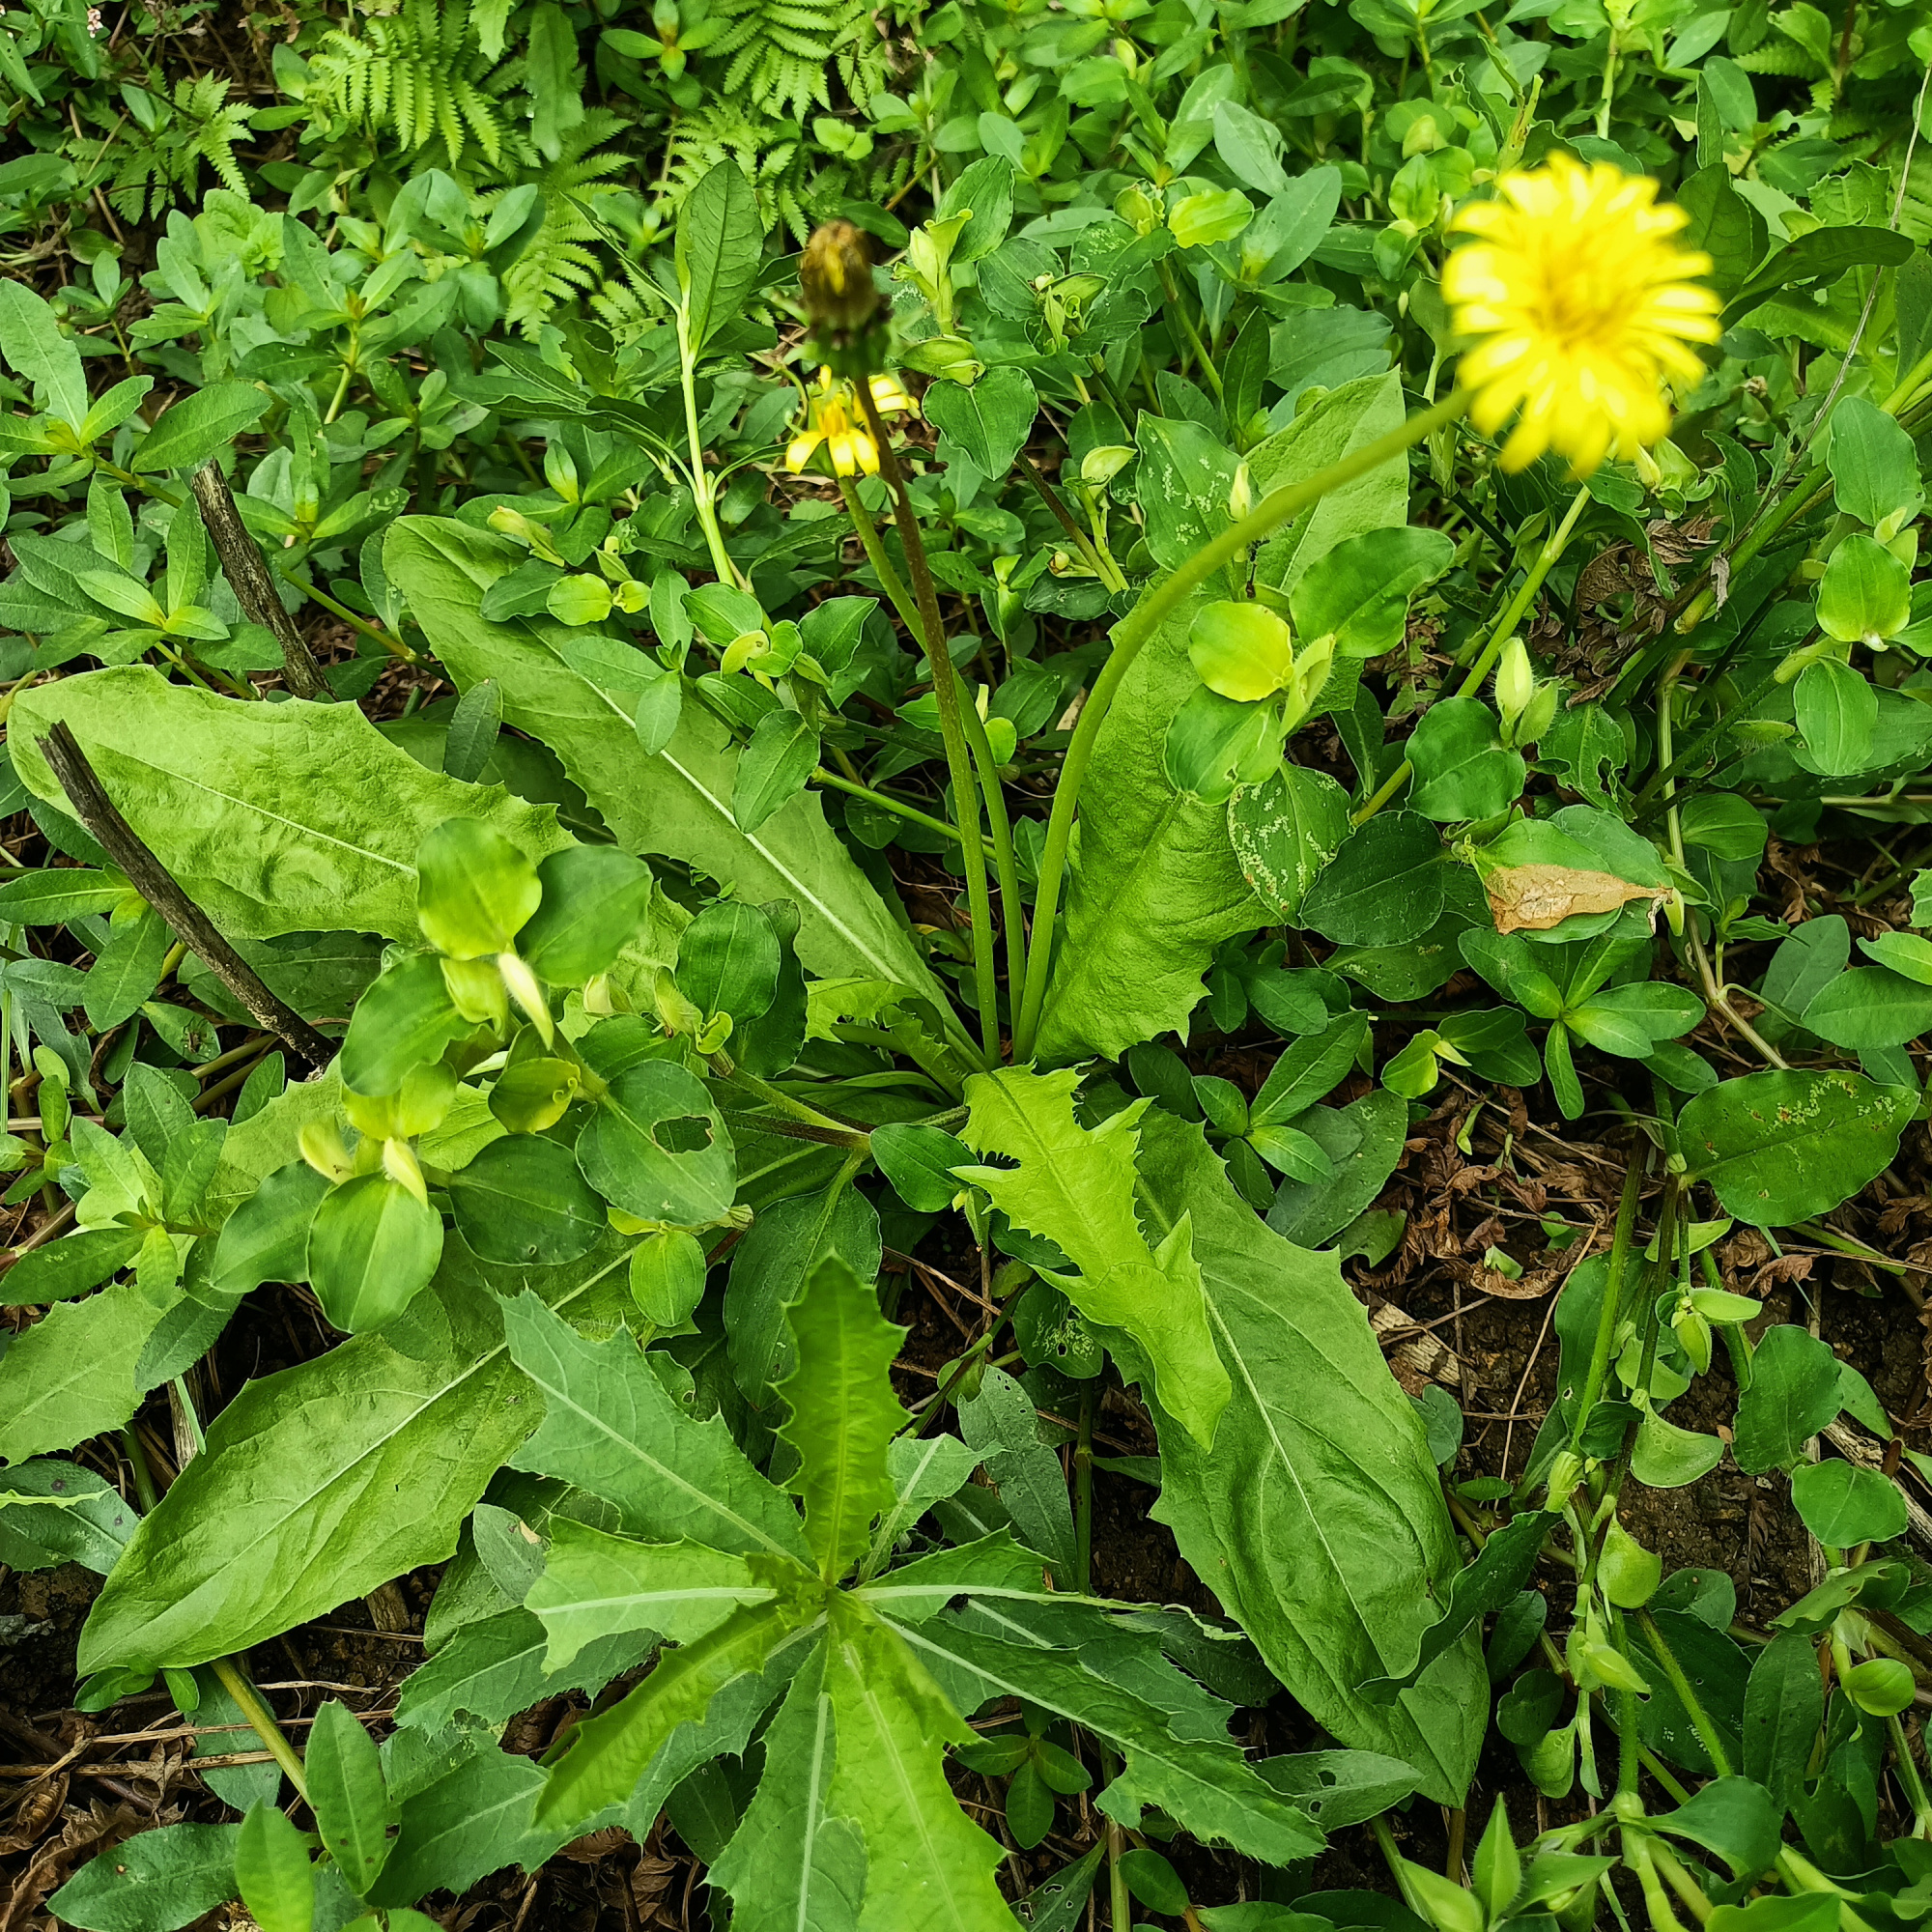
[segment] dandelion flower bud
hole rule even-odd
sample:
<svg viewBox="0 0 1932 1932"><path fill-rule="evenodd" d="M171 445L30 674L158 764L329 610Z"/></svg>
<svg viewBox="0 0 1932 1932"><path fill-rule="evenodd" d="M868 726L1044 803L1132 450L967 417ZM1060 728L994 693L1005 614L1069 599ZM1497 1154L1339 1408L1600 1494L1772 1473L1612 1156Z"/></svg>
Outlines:
<svg viewBox="0 0 1932 1932"><path fill-rule="evenodd" d="M874 318L880 298L872 278L869 251L865 235L851 222L840 219L824 223L813 232L804 250L800 270L800 283L809 319L817 330L843 335L862 329Z"/></svg>

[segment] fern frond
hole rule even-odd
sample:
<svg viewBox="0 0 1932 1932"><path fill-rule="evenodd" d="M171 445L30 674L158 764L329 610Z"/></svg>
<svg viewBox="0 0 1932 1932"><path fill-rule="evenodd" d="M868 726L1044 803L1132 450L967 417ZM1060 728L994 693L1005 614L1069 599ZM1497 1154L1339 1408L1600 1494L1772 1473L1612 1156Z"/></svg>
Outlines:
<svg viewBox="0 0 1932 1932"><path fill-rule="evenodd" d="M1817 73L1817 66L1811 57L1793 42L1766 43L1748 54L1738 56L1738 65L1750 73L1797 78L1809 78Z"/></svg>
<svg viewBox="0 0 1932 1932"><path fill-rule="evenodd" d="M190 198L198 187L201 166L206 162L228 190L246 195L246 185L234 146L245 134L248 110L245 103L228 103L229 80L207 73L196 79L179 79L158 104L161 109L154 131L143 139L132 139L122 147L108 198L118 212L137 221L177 200Z"/></svg>
<svg viewBox="0 0 1932 1932"><path fill-rule="evenodd" d="M504 71L478 45L471 11L452 4L445 12L437 0L412 0L407 10L387 16L364 16L358 33L332 27L310 64L311 82L325 106L375 133L389 130L406 151L415 153L440 138L452 167L459 166L471 140L495 165L501 159L503 123L491 96L500 85Z"/></svg>
<svg viewBox="0 0 1932 1932"><path fill-rule="evenodd" d="M616 115L597 109L566 133L559 156L523 177L536 184L544 216L539 230L503 276L507 318L530 338L558 305L575 298L599 284L603 268L593 246L600 237L598 227L585 213L582 203L615 190L607 179L630 166L629 156L617 152L595 152L628 125ZM503 189L484 195L486 206L499 199ZM534 161L534 152L526 147L526 159Z"/></svg>
<svg viewBox="0 0 1932 1932"><path fill-rule="evenodd" d="M885 48L874 32L875 56L844 59L871 29L873 17L865 0L719 0L717 11L728 23L710 50L714 57L729 59L723 90L727 97L742 92L753 111L797 115L812 104L830 108L829 75L838 71L857 103L864 105L884 75Z"/></svg>

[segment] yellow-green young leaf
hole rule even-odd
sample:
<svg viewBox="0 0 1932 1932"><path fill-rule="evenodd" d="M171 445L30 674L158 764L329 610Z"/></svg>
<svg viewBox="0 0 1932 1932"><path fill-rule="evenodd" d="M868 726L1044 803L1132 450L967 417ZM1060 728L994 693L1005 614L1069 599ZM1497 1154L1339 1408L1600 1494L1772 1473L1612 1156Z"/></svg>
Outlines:
<svg viewBox="0 0 1932 1932"><path fill-rule="evenodd" d="M1059 1244L1080 1273L1056 1282L1089 1321L1127 1331L1146 1352L1161 1406L1202 1444L1210 1442L1232 1386L1209 1331L1201 1280L1184 1214L1156 1251L1143 1235L1134 1203L1137 1124L1151 1103L1138 1101L1090 1132L1076 1122L1071 1099L1080 1076L1070 1068L1041 1076L1024 1068L1008 1068L969 1079L964 1090L971 1116L963 1138L978 1151L1013 1158L1017 1167L962 1169L1019 1228Z"/></svg>
<svg viewBox="0 0 1932 1932"><path fill-rule="evenodd" d="M650 1674L614 1707L578 1725L567 1752L555 1766L536 1802L535 1822L540 1830L566 1830L627 1799L656 1754L682 1723L702 1723L714 1696L740 1678L759 1670L795 1626L781 1605L769 1604L742 1608L705 1637L664 1655Z"/></svg>
<svg viewBox="0 0 1932 1932"><path fill-rule="evenodd" d="M1188 655L1206 687L1225 697L1247 702L1264 699L1286 686L1293 671L1293 651L1289 625L1283 618L1260 603L1219 601L1203 606L1195 615L1188 637Z"/></svg>
<svg viewBox="0 0 1932 1932"><path fill-rule="evenodd" d="M1187 195L1178 202L1168 217L1178 246L1184 249L1230 240L1246 228L1254 213L1246 196L1235 189L1213 189Z"/></svg>
<svg viewBox="0 0 1932 1932"><path fill-rule="evenodd" d="M838 1729L830 1697L824 1687L823 1650L801 1667L764 1739L764 1775L736 1833L706 1876L733 1899L733 1922L748 1927L809 1927L810 1932L857 1932L866 1877L865 1845L854 1821L829 1812L828 1796L838 1754Z"/></svg>
<svg viewBox="0 0 1932 1932"><path fill-rule="evenodd" d="M1438 1932L1484 1932L1485 1915L1476 1898L1460 1885L1424 1866L1405 1860L1403 1863L1404 1883Z"/></svg>
<svg viewBox="0 0 1932 1932"><path fill-rule="evenodd" d="M603 622L611 609L611 592L600 578L580 574L565 576L551 585L547 595L546 610L560 622L571 627L582 627Z"/></svg>
<svg viewBox="0 0 1932 1932"><path fill-rule="evenodd" d="M836 1581L867 1548L872 1520L893 1505L895 1492L887 1467L887 1448L907 1419L891 1386L890 1370L906 1330L884 1320L875 1289L839 1259L822 1262L787 1314L795 1350L795 1372L778 1386L790 1413L779 1432L799 1454L799 1465L786 1484L805 1503L805 1534L826 1581Z"/></svg>
<svg viewBox="0 0 1932 1932"><path fill-rule="evenodd" d="M1647 1603L1655 1593L1662 1579L1662 1559L1639 1543L1613 1520L1608 1527L1600 1559L1600 1580L1608 1601L1622 1608L1635 1609Z"/></svg>
<svg viewBox="0 0 1932 1932"><path fill-rule="evenodd" d="M687 1645L707 1634L743 1605L771 1602L776 1592L754 1578L745 1557L693 1542L648 1543L619 1536L559 1517L552 1522L552 1542L544 1569L525 1598L525 1607L542 1620L549 1639L545 1667L551 1673L568 1664L587 1643L617 1631L652 1631L668 1641Z"/></svg>
<svg viewBox="0 0 1932 1932"><path fill-rule="evenodd" d="M632 1295L646 1320L658 1330L675 1330L689 1321L703 1293L707 1269L704 1250L695 1236L682 1230L667 1230L646 1236L632 1253L629 1275Z"/></svg>
<svg viewBox="0 0 1932 1932"><path fill-rule="evenodd" d="M946 1778L943 1746L970 1742L976 1736L896 1634L846 1599L837 1599L825 1661L825 1686L836 1722L838 1747L827 1803L832 1815L854 1818L865 1842L866 1886L858 1932L1011 1932L1012 1917L993 1879L1002 1848L962 1813Z"/></svg>
<svg viewBox="0 0 1932 1932"><path fill-rule="evenodd" d="M418 920L424 934L439 951L460 960L475 959L502 952L536 911L544 891L536 867L513 843L487 824L472 818L452 818L433 829L419 850Z"/></svg>
<svg viewBox="0 0 1932 1932"><path fill-rule="evenodd" d="M1480 1842L1473 1862L1474 1889L1484 1904L1489 1920L1501 1921L1521 1887L1522 1867L1511 1832L1506 1805L1498 1802L1492 1807L1489 1824Z"/></svg>
<svg viewBox="0 0 1932 1932"><path fill-rule="evenodd" d="M378 1328L398 1318L434 1274L444 1245L441 1217L401 1182L383 1173L355 1177L322 1199L310 1227L308 1253L309 1279L327 1318L338 1329L351 1333Z"/></svg>
<svg viewBox="0 0 1932 1932"><path fill-rule="evenodd" d="M1819 585L1817 619L1826 635L1841 642L1878 643L1901 631L1911 620L1911 574L1907 566L1872 537L1855 532L1834 550Z"/></svg>

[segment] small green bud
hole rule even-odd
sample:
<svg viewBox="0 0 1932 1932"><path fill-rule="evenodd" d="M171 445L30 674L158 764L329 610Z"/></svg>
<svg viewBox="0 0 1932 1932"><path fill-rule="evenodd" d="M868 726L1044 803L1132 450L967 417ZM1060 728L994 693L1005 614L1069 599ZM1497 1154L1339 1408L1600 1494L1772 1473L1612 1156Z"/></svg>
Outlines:
<svg viewBox="0 0 1932 1932"><path fill-rule="evenodd" d="M1495 672L1495 696L1499 711L1506 723L1513 723L1523 714L1535 693L1535 674L1526 650L1520 638L1513 637L1504 644Z"/></svg>

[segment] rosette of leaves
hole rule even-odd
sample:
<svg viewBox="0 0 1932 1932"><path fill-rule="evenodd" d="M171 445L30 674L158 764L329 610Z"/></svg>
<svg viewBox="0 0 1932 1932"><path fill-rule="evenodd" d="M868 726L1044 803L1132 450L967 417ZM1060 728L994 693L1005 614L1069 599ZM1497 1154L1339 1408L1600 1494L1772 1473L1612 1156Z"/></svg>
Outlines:
<svg viewBox="0 0 1932 1932"><path fill-rule="evenodd" d="M754 1794L710 1869L744 1932L809 1923L825 1928L935 1924L1006 1932L1013 1920L993 1880L1004 1850L964 1814L946 1778L946 1749L974 1742L968 1717L990 1701L1012 1697L1079 1725L1124 1761L1094 1803L1129 1827L1151 1806L1201 1837L1276 1863L1310 1856L1321 1844L1288 1760L1254 1766L1225 1733L1231 1710L1168 1662L1155 1640L1115 1620L1123 1606L1048 1589L1045 1563L1006 1529L894 1561L910 1524L958 1484L971 1458L954 1457L936 1490L928 1472L949 1463L909 1438L889 1372L904 1331L884 1320L872 1285L834 1259L821 1264L788 1313L796 1369L778 1390L790 1411L779 1432L793 1466L781 1486L756 1470L718 1419L697 1423L669 1394L661 1356L640 1353L627 1335L590 1342L527 1295L505 1304L510 1351L546 1397L545 1421L518 1457L522 1466L589 1490L617 1513L617 1532L554 1518L544 1568L524 1600L545 1627L553 1667L611 1630L649 1628L667 1642L652 1672L621 1700L577 1726L536 1800L536 1828L554 1837L622 1820L641 1833L676 1785L720 1752L763 1764Z"/></svg>

